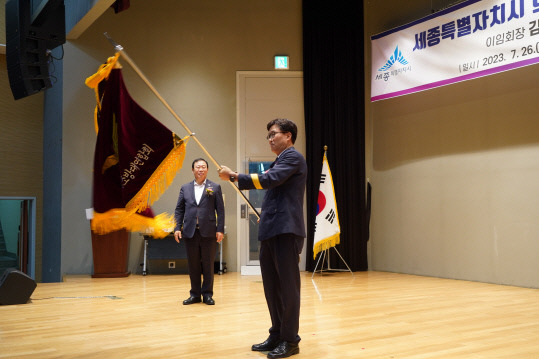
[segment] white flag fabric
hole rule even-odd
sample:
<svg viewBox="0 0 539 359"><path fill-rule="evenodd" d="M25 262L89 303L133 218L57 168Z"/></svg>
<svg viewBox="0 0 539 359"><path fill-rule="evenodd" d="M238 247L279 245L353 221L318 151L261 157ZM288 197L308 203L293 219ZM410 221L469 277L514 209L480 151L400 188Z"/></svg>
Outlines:
<svg viewBox="0 0 539 359"><path fill-rule="evenodd" d="M332 178L326 155L324 153L323 164L320 180L320 182L315 229L313 247L313 257L315 258L318 253L340 243L340 228L336 203Z"/></svg>

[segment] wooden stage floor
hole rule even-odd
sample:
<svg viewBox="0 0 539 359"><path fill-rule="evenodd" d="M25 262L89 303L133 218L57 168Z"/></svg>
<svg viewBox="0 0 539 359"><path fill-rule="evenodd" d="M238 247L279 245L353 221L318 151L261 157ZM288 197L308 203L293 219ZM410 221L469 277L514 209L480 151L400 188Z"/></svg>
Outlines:
<svg viewBox="0 0 539 359"><path fill-rule="evenodd" d="M264 340L268 335L269 319L260 276L242 276L238 273L230 272L221 276L215 275L215 306L200 304L184 306L180 302L188 297L189 280L187 275L132 275L125 278L93 279L89 276L67 276L63 283L39 283L28 304L0 307L0 358L218 358L266 358L266 353L250 352L251 345ZM318 274L311 280L312 273L304 272L302 276L302 309L300 321L300 353L293 358L499 358L539 358L539 290L533 289L383 272L356 272L353 277L349 272Z"/></svg>

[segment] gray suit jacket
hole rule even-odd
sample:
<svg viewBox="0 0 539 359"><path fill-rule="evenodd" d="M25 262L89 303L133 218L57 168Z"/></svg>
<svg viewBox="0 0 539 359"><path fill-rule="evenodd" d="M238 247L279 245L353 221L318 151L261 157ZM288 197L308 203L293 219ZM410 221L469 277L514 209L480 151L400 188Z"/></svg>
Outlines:
<svg viewBox="0 0 539 359"><path fill-rule="evenodd" d="M271 238L280 234L291 233L304 238L306 236L303 212L303 204L307 172L307 165L303 156L295 148L291 147L282 152L276 161L271 165L269 170L262 174L238 174L239 189L267 189L262 205L258 236L259 241Z"/></svg>
<svg viewBox="0 0 539 359"><path fill-rule="evenodd" d="M182 237L193 238L197 223L197 217L200 233L204 237L214 237L218 231L224 233L225 213L224 204L220 185L206 178L206 184L199 204L197 206L194 189L194 181L184 184L181 188L175 211L175 216L176 226L175 231L182 230Z"/></svg>

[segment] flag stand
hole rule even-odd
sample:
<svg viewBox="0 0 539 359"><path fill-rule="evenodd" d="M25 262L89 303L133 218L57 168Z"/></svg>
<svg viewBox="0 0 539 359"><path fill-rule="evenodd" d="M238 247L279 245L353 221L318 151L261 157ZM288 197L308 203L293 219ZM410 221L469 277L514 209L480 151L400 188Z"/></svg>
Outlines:
<svg viewBox="0 0 539 359"><path fill-rule="evenodd" d="M324 150L322 170L319 189L318 206L315 225L315 231L313 247L314 253L318 252L319 256L311 278L313 278L322 259L322 263L319 271L322 275L324 271L349 271L354 277L354 275L347 263L335 247L339 242L340 228L331 173L326 155L328 146L324 146ZM331 268L329 253L331 246L335 250L348 269L335 269ZM324 269L324 264L327 256L327 269ZM324 222L318 223L319 218Z"/></svg>
<svg viewBox="0 0 539 359"><path fill-rule="evenodd" d="M158 92L138 67L131 59L123 49L123 46L117 43L105 31L104 35L114 47L133 69L168 110L196 142L214 165L216 166L218 170L221 170L222 168L196 137L194 132L192 132L166 101ZM234 188L242 197L249 206L256 216L260 219L260 215L259 213L250 202L245 195L233 182L229 182Z"/></svg>
<svg viewBox="0 0 539 359"><path fill-rule="evenodd" d="M313 278L315 273L319 271L322 276L324 271L329 272L329 271L338 272L345 272L349 271L354 277L354 273L351 270L347 263L341 255L339 251L333 246L334 247L326 248L320 252L319 257L314 270L311 278ZM329 253L329 248L333 248L337 253L345 265L346 265L347 269L335 269L331 268ZM325 269L323 268L325 260L327 255L327 268ZM318 265L319 264L321 259L322 259L322 264L320 268L321 269L317 271Z"/></svg>

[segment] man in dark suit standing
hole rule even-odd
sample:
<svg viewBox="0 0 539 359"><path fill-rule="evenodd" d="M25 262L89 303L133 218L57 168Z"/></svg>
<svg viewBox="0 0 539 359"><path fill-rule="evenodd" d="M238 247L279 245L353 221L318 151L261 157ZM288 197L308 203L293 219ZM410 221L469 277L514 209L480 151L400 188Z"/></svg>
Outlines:
<svg viewBox="0 0 539 359"><path fill-rule="evenodd" d="M302 251L305 235L303 204L307 172L307 165L305 159L293 146L297 136L297 127L292 121L285 119L276 119L269 122L267 126L268 133L267 138L272 151L278 156L267 172L260 174L239 174L224 165L219 172L220 179L238 181L239 189L267 189L262 206L259 228L260 253L259 257L265 295L271 319L271 325L268 338L263 342L252 346L252 351L269 351L268 358L284 358L299 353L299 344L300 286L299 256Z"/></svg>
<svg viewBox="0 0 539 359"><path fill-rule="evenodd" d="M185 305L202 302L208 305L214 305L213 292L214 270L214 261L218 244L222 241L224 234L224 228L225 214L221 186L207 179L208 165L206 160L199 158L193 161L192 168L195 180L182 186L180 192L175 211L176 226L174 235L177 242L184 237L187 251L189 273L191 285L190 297L182 302ZM204 278L201 284L201 274Z"/></svg>

